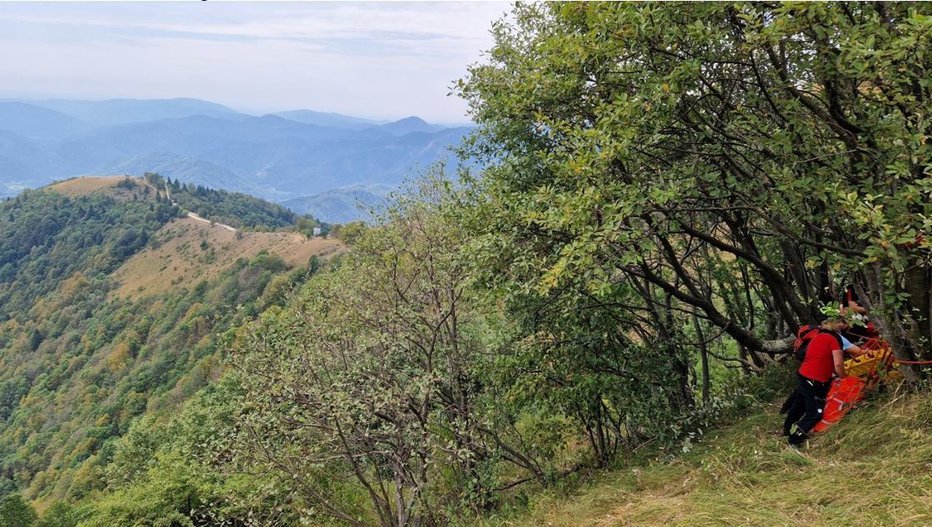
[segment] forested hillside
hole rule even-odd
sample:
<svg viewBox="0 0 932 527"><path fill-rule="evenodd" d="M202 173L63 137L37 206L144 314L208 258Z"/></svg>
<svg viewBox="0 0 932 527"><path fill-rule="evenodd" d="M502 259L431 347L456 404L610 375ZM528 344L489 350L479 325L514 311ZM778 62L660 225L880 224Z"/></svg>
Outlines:
<svg viewBox="0 0 932 527"><path fill-rule="evenodd" d="M93 195L72 199L54 192L28 191L15 198L4 202L1 209L3 218L0 224L0 237L3 241L0 247L0 316L5 320L18 317L18 322L26 322L28 310L37 300L60 286L61 282L79 272L93 278L104 276L115 269L121 262L145 245L152 233L178 214L178 210L165 200L153 199L143 203L118 201L112 197Z"/></svg>
<svg viewBox="0 0 932 527"><path fill-rule="evenodd" d="M43 190L29 191L0 203L0 251L2 255L0 353L0 494L21 496L39 503L77 500L106 484L106 468L112 461L115 445L139 416L161 416L173 410L222 372L218 334L281 301L289 288L302 281L335 250L298 234L257 232L259 224L297 228L299 218L281 208L257 200L193 187L186 208L225 218L241 209L249 212L236 223L257 230L235 238L231 232L221 248L210 225L179 219L182 210L170 203L160 177L152 175L145 180L119 177L69 180ZM182 259L189 253L206 272L179 274L177 267L131 269L136 254L151 251L180 240L189 250L176 249ZM115 294L140 272L153 273L162 286ZM278 247L280 236L296 236L281 255L264 251L262 247ZM236 258L216 258L227 245ZM192 222L196 225L178 232L177 223ZM180 189L171 196L187 196L187 189ZM294 250L307 243L309 250Z"/></svg>
<svg viewBox="0 0 932 527"><path fill-rule="evenodd" d="M177 180L172 181L169 177L166 183L170 190L170 198L184 209L198 212L202 217L239 228L244 227L265 230L270 230L294 225L299 219L298 215L286 208L249 195L218 190L192 184L183 184Z"/></svg>
<svg viewBox="0 0 932 527"><path fill-rule="evenodd" d="M479 127L462 150L483 172L449 174L438 164L399 196L370 224L351 223L333 231L351 247L337 259L291 271L271 254L242 261L221 278L134 301L101 299L107 278L77 277L49 285L24 316L6 321L11 341L2 355L18 373L5 428L4 466L12 493L0 508L39 525L287 526L335 525L395 527L550 522L551 510L564 525L695 524L928 523L929 365L932 361L932 168L927 114L932 93L932 6L906 3L603 3L516 4L510 17L495 24L488 61L471 66L454 91L467 100ZM892 351L901 384L883 371L869 411L848 418L800 452L785 445L775 413L797 366L789 356L795 329L839 308L849 284ZM77 425L55 413L75 399L87 403ZM547 505L564 491L599 503ZM588 475L599 474L593 490L573 488ZM850 475L871 487L837 484ZM92 259L107 270L117 263L102 256Z"/></svg>

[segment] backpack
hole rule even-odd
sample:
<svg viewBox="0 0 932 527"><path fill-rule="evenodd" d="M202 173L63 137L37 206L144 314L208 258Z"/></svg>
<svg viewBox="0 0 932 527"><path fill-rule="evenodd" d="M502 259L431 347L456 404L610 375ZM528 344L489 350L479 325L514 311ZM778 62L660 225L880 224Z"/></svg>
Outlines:
<svg viewBox="0 0 932 527"><path fill-rule="evenodd" d="M821 328L820 324L807 324L797 329L796 338L793 345L793 355L798 361L802 361L805 359L806 349L813 338L820 332Z"/></svg>
<svg viewBox="0 0 932 527"><path fill-rule="evenodd" d="M841 348L842 344L841 336L832 331L823 331L820 324L807 324L799 328L796 333L797 337L793 345L793 354L796 359L801 362L805 359L806 351L811 340L817 335L821 333L827 333L833 336Z"/></svg>

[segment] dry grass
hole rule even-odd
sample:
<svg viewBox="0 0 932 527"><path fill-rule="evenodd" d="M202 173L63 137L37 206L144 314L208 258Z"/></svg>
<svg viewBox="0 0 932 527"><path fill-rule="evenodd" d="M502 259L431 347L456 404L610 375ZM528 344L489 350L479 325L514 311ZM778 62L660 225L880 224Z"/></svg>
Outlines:
<svg viewBox="0 0 932 527"><path fill-rule="evenodd" d="M114 296L124 298L137 298L178 288L193 286L202 280L215 278L241 258L251 259L262 251L276 254L293 266L305 266L313 255L325 260L346 250L345 244L337 240L318 238L309 239L299 233L273 232L235 232L222 226L189 218L175 220L161 228L153 237L156 241L124 263L112 276L121 285L113 292ZM142 178L131 178L138 185L133 189L126 189L116 186L127 177L122 176L91 176L75 178L51 184L48 189L71 197L96 193L100 193L119 199L142 199L144 187L149 187L149 198L154 200L157 190Z"/></svg>
<svg viewBox="0 0 932 527"><path fill-rule="evenodd" d="M806 526L821 525L844 526L932 526L932 399L928 392L900 398L886 396L862 407L829 432L812 440L809 448L801 453L788 447L777 433L781 421L775 406L769 405L741 422L716 432L694 451L673 461L657 462L644 466L632 466L595 476L585 485L567 494L553 491L537 496L528 509L504 518L485 520L480 525L539 526Z"/></svg>
<svg viewBox="0 0 932 527"><path fill-rule="evenodd" d="M183 218L171 222L158 231L153 238L158 242L137 253L113 273L113 277L121 286L113 293L119 298L138 298L176 288L190 287L202 280L214 278L234 264L238 258L251 259L263 250L280 256L288 263L295 266L306 265L313 255L325 260L345 250L344 244L338 240L319 238L309 239L299 233L269 232L232 232L225 228L189 218Z"/></svg>
<svg viewBox="0 0 932 527"><path fill-rule="evenodd" d="M87 176L74 178L54 183L45 188L52 191L71 197L81 196L96 193L102 193L118 199L130 200L135 192L141 198L143 187L148 187L150 191L150 198L154 199L156 191L145 179L134 177L130 179L137 185L136 189L125 189L117 187L117 184L126 179L126 176L121 175L117 176Z"/></svg>

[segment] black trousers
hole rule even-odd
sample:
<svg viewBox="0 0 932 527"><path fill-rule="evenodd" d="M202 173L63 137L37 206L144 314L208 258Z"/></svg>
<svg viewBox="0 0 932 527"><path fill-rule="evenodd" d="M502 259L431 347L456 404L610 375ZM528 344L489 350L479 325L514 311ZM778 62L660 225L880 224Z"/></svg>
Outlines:
<svg viewBox="0 0 932 527"><path fill-rule="evenodd" d="M792 444L799 444L804 441L813 427L822 419L822 415L826 402L826 397L830 387L830 382L820 382L809 379L797 373L797 387L784 404L782 410L786 412L786 417L783 427L783 433L788 437L788 441ZM796 431L792 431L793 424L797 425Z"/></svg>

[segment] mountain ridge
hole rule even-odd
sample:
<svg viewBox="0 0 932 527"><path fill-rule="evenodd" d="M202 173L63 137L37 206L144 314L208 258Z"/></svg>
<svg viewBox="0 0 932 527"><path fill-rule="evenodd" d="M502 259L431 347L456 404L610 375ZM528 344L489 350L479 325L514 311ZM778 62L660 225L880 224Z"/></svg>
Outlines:
<svg viewBox="0 0 932 527"><path fill-rule="evenodd" d="M31 502L77 499L101 487L114 446L137 418L170 412L222 371L219 342L221 332L283 300L289 289L307 278L323 262L346 250L340 240L307 236L302 228L319 224L257 199L171 182L154 175L142 179L122 176L73 178L0 202L0 436L0 498L18 488ZM249 229L233 231L205 221L183 218L173 199L206 217L247 212L239 221ZM276 230L262 229L259 225L277 223ZM171 201L163 190L171 184Z"/></svg>
<svg viewBox="0 0 932 527"><path fill-rule="evenodd" d="M62 99L49 99L32 101L22 100L27 103L57 111L97 126L107 126L189 115L209 115L216 116L225 115L232 118L241 114L232 109L220 104L200 99L188 98L144 99L122 98L98 100Z"/></svg>
<svg viewBox="0 0 932 527"><path fill-rule="evenodd" d="M457 158L452 150L472 129L468 127L443 127L413 116L387 123L331 113L297 110L255 116L241 113L221 105L195 99L144 100L116 99L101 101L56 100L0 103L0 115L28 111L34 116L0 122L0 196L13 196L25 188L36 188L71 176L125 173L140 175L150 171L189 183L245 193L278 202L322 193L355 184L396 186L415 171L437 162L455 164ZM343 206L331 218L361 217L355 207Z"/></svg>
<svg viewBox="0 0 932 527"><path fill-rule="evenodd" d="M357 220L367 221L371 219L369 210L377 210L385 204L389 194L396 188L388 185L367 184L357 184L344 187L334 188L318 194L290 199L282 202L282 205L300 214L309 214L324 221L336 223L346 223Z"/></svg>
<svg viewBox="0 0 932 527"><path fill-rule="evenodd" d="M298 110L294 110L275 112L271 114L298 122L341 128L360 129L386 124L388 122L349 116L337 113L327 112L319 112L311 110L302 109Z"/></svg>

